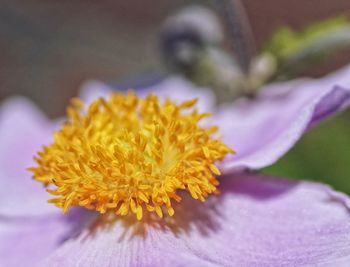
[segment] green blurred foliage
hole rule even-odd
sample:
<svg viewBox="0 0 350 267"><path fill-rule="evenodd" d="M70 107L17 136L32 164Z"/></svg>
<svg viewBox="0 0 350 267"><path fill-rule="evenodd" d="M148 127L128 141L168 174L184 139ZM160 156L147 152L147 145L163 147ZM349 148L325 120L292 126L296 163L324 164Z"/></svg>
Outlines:
<svg viewBox="0 0 350 267"><path fill-rule="evenodd" d="M342 191L350 195L350 110L347 110L346 112L335 117L331 118L312 129L308 132L303 137L290 152L275 164L263 170L264 173L293 178L294 179L318 181L329 184L339 191Z"/></svg>
<svg viewBox="0 0 350 267"><path fill-rule="evenodd" d="M346 16L338 16L319 22L314 23L307 27L301 31L296 31L288 27L283 27L276 31L267 42L262 52L272 55L276 61L278 70L274 77L276 79L287 79L295 77L303 71L325 60L335 52L350 47L350 23Z"/></svg>
<svg viewBox="0 0 350 267"><path fill-rule="evenodd" d="M296 53L307 45L313 42L321 37L326 36L331 32L340 28L341 27L348 25L348 21L346 17L340 16L323 21L315 23L307 27L301 32L295 31L288 27L283 27L276 31L265 47L264 52L268 52L274 55L280 59L286 58Z"/></svg>

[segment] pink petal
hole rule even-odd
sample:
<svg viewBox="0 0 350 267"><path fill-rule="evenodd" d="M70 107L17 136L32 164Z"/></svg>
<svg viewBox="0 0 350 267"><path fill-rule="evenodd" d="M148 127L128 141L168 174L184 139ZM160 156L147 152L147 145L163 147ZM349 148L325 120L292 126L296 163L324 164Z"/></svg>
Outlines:
<svg viewBox="0 0 350 267"><path fill-rule="evenodd" d="M65 217L55 214L57 215L47 215L30 219L26 218L16 219L12 219L0 217L0 266L12 267L25 266L29 267L34 266L41 260L49 255L63 243L67 237L71 237L75 234L76 224L69 216ZM85 215L80 220L88 219Z"/></svg>
<svg viewBox="0 0 350 267"><path fill-rule="evenodd" d="M148 220L148 224L136 222L130 218L117 220L114 224L98 224L86 231L77 238L69 240L38 266L96 266L100 267L155 266L300 266L346 266L350 261L350 229L349 198L342 194L333 191L328 187L317 183L296 182L254 175L232 176L223 182L221 196L212 197L203 204L194 200L187 200L177 207L172 221L165 225L164 221ZM45 239L45 234L39 237Z"/></svg>
<svg viewBox="0 0 350 267"><path fill-rule="evenodd" d="M184 79L179 76L171 76L158 84L149 88L145 88L143 92L148 93L149 91L153 91L161 98L165 98L169 97L175 101L180 102L191 99L198 98L198 102L196 106L200 112L209 112L213 111L215 103L215 96L212 91L206 88L195 87L192 83Z"/></svg>
<svg viewBox="0 0 350 267"><path fill-rule="evenodd" d="M289 82L271 85L267 86L254 100L242 99L237 101L233 104L221 108L219 112L215 114L215 120L221 127L220 129L224 136L223 141L235 150L237 154L228 158L222 166L223 171L226 172L236 169L245 168L257 169L265 167L274 163L288 151L301 137L305 131L324 119L346 108L350 105L350 66L336 73L328 76L322 79L308 80L294 80Z"/></svg>
<svg viewBox="0 0 350 267"><path fill-rule="evenodd" d="M199 98L197 106L200 111L205 112L209 112L213 110L215 102L214 94L208 89L204 88L199 88L195 87L189 82L179 76L170 76L170 77L155 85L150 87L141 89L137 91L139 96L143 97L151 92L155 92L160 98L164 99L171 96L171 99L179 102L195 98ZM85 103L91 103L95 99L102 97L106 98L111 92L112 88L101 82L97 81L87 81L82 85L80 96Z"/></svg>
<svg viewBox="0 0 350 267"><path fill-rule="evenodd" d="M42 146L50 141L53 128L53 124L30 102L23 98L17 97L9 99L0 106L0 214L5 214L6 216L15 215L19 215L23 216L37 214L43 214L53 210L53 206L46 203L48 196L41 184L32 180L30 172L25 169L34 166L33 156L40 150Z"/></svg>
<svg viewBox="0 0 350 267"><path fill-rule="evenodd" d="M80 91L79 98L81 98L85 104L89 104L100 97L105 98L111 93L111 87L104 83L96 80L89 80L85 82L84 82L80 88Z"/></svg>

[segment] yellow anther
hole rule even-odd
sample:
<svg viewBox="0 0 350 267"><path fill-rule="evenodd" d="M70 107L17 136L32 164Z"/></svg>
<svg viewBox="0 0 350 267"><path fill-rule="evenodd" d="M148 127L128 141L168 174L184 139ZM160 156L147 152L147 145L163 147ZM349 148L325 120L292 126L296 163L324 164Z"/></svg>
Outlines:
<svg viewBox="0 0 350 267"><path fill-rule="evenodd" d="M214 162L224 159L225 155L233 151L211 135L217 131L216 127L206 128L198 125L199 120L211 114L201 114L195 110L188 112L196 103L196 99L183 102L179 105L168 99L162 104L155 95L150 95L141 100L131 90L127 94L115 93L108 100L98 99L86 108L81 100L74 98L67 110L68 118L62 129L54 134L54 143L43 148L34 159L39 166L29 169L34 175L34 179L50 187L47 191L55 197L49 201L67 212L71 206L82 206L103 213L112 210L118 215L124 216L131 212L140 220L145 212L155 212L160 218L167 214L171 217L175 212L172 206L172 201L181 202L181 197L177 194L179 190L188 191L193 198L203 201L211 194L217 192L216 186L219 184L214 175L221 175Z"/></svg>
<svg viewBox="0 0 350 267"><path fill-rule="evenodd" d="M219 169L213 164L210 164L209 166L212 172L216 175L220 175L221 173Z"/></svg>

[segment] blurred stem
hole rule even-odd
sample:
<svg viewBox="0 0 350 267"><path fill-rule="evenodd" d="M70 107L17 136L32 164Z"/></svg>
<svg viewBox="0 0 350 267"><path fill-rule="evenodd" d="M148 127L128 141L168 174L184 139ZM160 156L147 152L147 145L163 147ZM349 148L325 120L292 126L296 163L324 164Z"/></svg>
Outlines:
<svg viewBox="0 0 350 267"><path fill-rule="evenodd" d="M256 51L253 36L249 22L245 12L244 7L240 0L215 0L218 6L224 16L230 36L231 36L232 46L234 50L237 54L237 59L241 67L243 72L246 73L249 71L251 60L255 55Z"/></svg>

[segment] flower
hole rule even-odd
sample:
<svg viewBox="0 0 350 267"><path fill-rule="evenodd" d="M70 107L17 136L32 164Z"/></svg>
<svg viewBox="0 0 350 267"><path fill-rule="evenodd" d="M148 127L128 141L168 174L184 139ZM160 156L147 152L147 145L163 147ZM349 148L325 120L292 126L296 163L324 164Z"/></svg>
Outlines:
<svg viewBox="0 0 350 267"><path fill-rule="evenodd" d="M175 100L189 99L199 95L199 111L214 111L214 123L219 125L222 141L237 151L237 155L228 157L219 165L223 174L220 178L220 195L210 197L203 203L192 200L184 194L182 203L174 204L175 216L159 219L145 216L140 222L133 216L118 217L106 215L96 217L96 213L73 207L66 216L62 216L54 206L45 202L48 198L38 183L30 180L25 168L33 165L32 156L44 144L49 143L50 133L58 124L49 122L39 111L24 99L11 99L2 105L0 114L0 265L5 266L247 266L346 266L350 259L350 218L349 214L350 202L348 197L326 186L317 183L289 181L282 178L269 177L253 173L248 170L261 168L273 163L291 148L304 132L325 118L349 106L350 102L349 77L350 71L348 67L332 75L318 80L299 80L268 86L253 100L240 99L232 105L214 109L211 91L193 89L188 83L177 78L167 80L155 87L158 97L170 96ZM88 103L98 95L108 93L101 84L89 84L83 95L84 102Z"/></svg>

